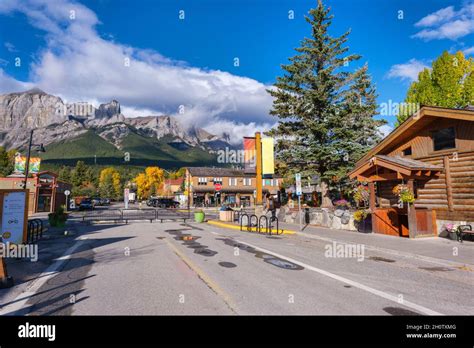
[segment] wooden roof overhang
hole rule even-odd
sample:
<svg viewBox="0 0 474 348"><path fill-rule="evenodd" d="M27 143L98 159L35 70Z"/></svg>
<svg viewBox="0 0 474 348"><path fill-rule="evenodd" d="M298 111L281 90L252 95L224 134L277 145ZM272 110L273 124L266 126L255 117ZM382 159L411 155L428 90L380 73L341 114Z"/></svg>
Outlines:
<svg viewBox="0 0 474 348"><path fill-rule="evenodd" d="M474 111L466 109L457 109L428 106L423 106L421 109L410 117L398 127L396 128L379 143L367 152L356 164L356 168L358 168L364 163L374 156L381 154L386 154L401 143L414 136L430 124L437 121L441 118L453 119L469 121L474 121Z"/></svg>
<svg viewBox="0 0 474 348"><path fill-rule="evenodd" d="M374 156L348 174L350 178L363 182L371 182L395 180L407 180L411 179L424 180L428 180L434 177L438 177L443 170L442 166L437 166L419 161L404 159L399 157L381 156Z"/></svg>

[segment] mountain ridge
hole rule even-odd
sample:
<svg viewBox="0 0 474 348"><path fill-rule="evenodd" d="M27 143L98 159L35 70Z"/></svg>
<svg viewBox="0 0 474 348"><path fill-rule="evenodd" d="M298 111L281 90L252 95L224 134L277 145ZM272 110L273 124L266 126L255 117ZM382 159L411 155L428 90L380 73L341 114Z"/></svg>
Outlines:
<svg viewBox="0 0 474 348"><path fill-rule="evenodd" d="M151 147L157 151L156 158L165 158L171 162L174 157L179 162L198 164L200 156L208 164L215 155L216 151L227 146L232 147L229 143L227 137L220 137L212 134L201 128L194 126L184 127L177 118L169 115L150 115L135 117L127 117L121 113L121 104L116 100L101 104L97 108L88 103L80 102L69 104L64 102L60 97L49 94L38 88L34 88L26 91L0 95L0 145L8 149L16 149L23 150L27 147L30 131L34 129L33 138L33 143L42 144L52 149L56 146L63 146L73 144L77 146L86 146L83 142L74 141L92 132L107 143L113 145L117 151L123 153L132 151L137 158L148 152ZM56 161L67 160L65 153L62 158L52 158L46 154L47 161ZM138 144L130 151L131 143L141 144L142 148ZM188 156L191 152L201 154L198 156ZM98 154L90 153L90 157L96 157ZM83 153L79 148L74 151ZM59 154L64 152L58 151L52 151ZM95 142L101 142L95 137ZM114 150L114 154L115 158L117 154Z"/></svg>

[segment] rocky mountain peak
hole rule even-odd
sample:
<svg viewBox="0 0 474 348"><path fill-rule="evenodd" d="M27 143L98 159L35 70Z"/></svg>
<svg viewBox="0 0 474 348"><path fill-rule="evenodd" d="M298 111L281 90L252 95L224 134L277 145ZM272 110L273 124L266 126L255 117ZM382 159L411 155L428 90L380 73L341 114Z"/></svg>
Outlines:
<svg viewBox="0 0 474 348"><path fill-rule="evenodd" d="M103 104L100 104L99 108L95 111L95 117L98 118L110 118L113 116L121 114L121 109L120 104L117 100L112 100L111 102Z"/></svg>
<svg viewBox="0 0 474 348"><path fill-rule="evenodd" d="M90 130L94 132L119 149L122 141L131 131L141 136L159 139L169 136L176 142L180 142L192 147L208 149L222 146L222 139L200 128L193 126L185 126L175 117L165 115L128 118L121 114L121 107L119 102L115 99L96 108L90 105L92 109L85 114L83 113L82 102L71 104L66 104L58 97L46 93L37 87L24 92L0 95L0 145L9 148L23 148L28 140L28 132L24 130L35 129L35 136L45 145L61 140L71 139Z"/></svg>
<svg viewBox="0 0 474 348"><path fill-rule="evenodd" d="M41 88L35 87L31 89L24 92L26 94L31 94L29 95L37 94L46 95L47 93L40 89ZM20 92L19 94L21 94Z"/></svg>

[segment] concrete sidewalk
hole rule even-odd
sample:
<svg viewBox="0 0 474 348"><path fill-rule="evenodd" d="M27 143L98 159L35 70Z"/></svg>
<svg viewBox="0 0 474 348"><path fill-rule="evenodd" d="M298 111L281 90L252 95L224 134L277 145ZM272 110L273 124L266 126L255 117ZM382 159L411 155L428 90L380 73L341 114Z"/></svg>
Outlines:
<svg viewBox="0 0 474 348"><path fill-rule="evenodd" d="M326 241L330 243L335 242L347 244L363 244L366 249L370 249L401 256L426 260L440 265L465 266L474 271L474 243L469 241L463 243L439 237L430 237L411 239L372 233L361 233L356 231L340 230L331 229L312 225L303 225L302 231L299 230L299 225L295 224L280 222L279 229L289 230L295 231L297 236L308 238L312 238Z"/></svg>
<svg viewBox="0 0 474 348"><path fill-rule="evenodd" d="M444 238L436 237L430 237L411 239L373 233L362 233L354 231L341 230L337 230L310 225L305 225L300 232L298 224L282 223L280 228L291 229L297 231L297 235L307 237L339 242L349 244L364 244L366 248L372 249L407 257L414 257L427 260L438 261L443 264L467 265L474 269L474 243L469 241L462 243Z"/></svg>

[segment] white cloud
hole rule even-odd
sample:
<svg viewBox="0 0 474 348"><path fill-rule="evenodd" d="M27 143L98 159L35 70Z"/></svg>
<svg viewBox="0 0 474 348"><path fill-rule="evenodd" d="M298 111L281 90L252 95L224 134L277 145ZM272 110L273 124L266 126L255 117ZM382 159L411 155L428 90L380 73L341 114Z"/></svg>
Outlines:
<svg viewBox="0 0 474 348"><path fill-rule="evenodd" d="M384 138L394 130L394 127L388 124L386 124L379 127L379 132L381 133L383 138Z"/></svg>
<svg viewBox="0 0 474 348"><path fill-rule="evenodd" d="M82 5L66 0L6 0L0 7L0 14L18 11L25 14L32 25L45 31L47 44L30 67L31 80L26 84L34 84L49 93L59 95L68 101L85 100L95 100L106 102L116 98L123 106L123 113L127 116L139 116L142 111L147 115L164 113L176 115L187 125L194 125L215 130L218 135L225 132L230 134L247 131L246 127L253 127L253 131L273 121L268 113L271 106L271 97L266 91L267 86L253 79L234 75L220 70L208 70L187 66L185 62L170 59L153 50L147 49L139 49L101 38L94 28L100 22L94 12ZM75 11L75 20L70 20L71 11ZM184 106L184 115L178 112L180 106Z"/></svg>
<svg viewBox="0 0 474 348"><path fill-rule="evenodd" d="M18 51L13 44L9 42L5 42L4 45L6 49L10 52L15 53L13 52L18 52Z"/></svg>
<svg viewBox="0 0 474 348"><path fill-rule="evenodd" d="M470 55L474 54L474 46L467 48L463 50L463 53L466 55Z"/></svg>
<svg viewBox="0 0 474 348"><path fill-rule="evenodd" d="M431 26L447 21L451 19L455 16L456 13L453 6L449 6L449 7L441 9L435 12L424 17L419 21L415 24L415 26L420 27L424 27Z"/></svg>
<svg viewBox="0 0 474 348"><path fill-rule="evenodd" d="M0 93L8 93L24 91L33 87L33 84L19 81L5 74L4 70L0 68Z"/></svg>
<svg viewBox="0 0 474 348"><path fill-rule="evenodd" d="M411 36L414 38L418 38L427 41L435 39L446 39L455 40L470 34L474 32L474 3L471 1L465 4L459 11L455 11L452 6L444 8L426 16L415 24L416 27L423 27L424 29Z"/></svg>
<svg viewBox="0 0 474 348"><path fill-rule="evenodd" d="M406 63L393 65L390 69L387 75L390 78L399 78L402 80L416 81L418 77L419 72L426 68L430 68L421 61L413 58Z"/></svg>

